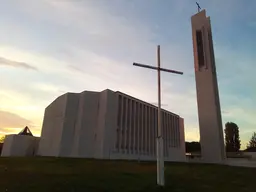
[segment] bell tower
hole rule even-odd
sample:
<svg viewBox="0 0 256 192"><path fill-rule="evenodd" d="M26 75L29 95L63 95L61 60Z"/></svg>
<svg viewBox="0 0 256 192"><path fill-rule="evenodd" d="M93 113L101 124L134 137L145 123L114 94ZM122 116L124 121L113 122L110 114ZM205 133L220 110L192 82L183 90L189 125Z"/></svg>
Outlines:
<svg viewBox="0 0 256 192"><path fill-rule="evenodd" d="M215 62L213 44L210 17L206 17L206 10L199 11L199 12L191 17L192 29L194 60L195 75L197 98L198 109L198 113L200 132L200 136L201 150L202 160L207 163L222 163L226 156L224 148L224 141L222 125L221 112L217 79Z"/></svg>

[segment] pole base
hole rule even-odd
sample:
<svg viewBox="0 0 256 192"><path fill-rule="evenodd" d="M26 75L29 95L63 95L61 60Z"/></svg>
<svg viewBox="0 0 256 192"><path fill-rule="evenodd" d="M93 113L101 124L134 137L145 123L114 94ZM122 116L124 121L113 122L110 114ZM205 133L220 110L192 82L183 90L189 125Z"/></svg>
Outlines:
<svg viewBox="0 0 256 192"><path fill-rule="evenodd" d="M164 174L164 164L163 147L163 139L162 137L158 137L157 140L157 168L157 183L159 186L163 186L165 185Z"/></svg>

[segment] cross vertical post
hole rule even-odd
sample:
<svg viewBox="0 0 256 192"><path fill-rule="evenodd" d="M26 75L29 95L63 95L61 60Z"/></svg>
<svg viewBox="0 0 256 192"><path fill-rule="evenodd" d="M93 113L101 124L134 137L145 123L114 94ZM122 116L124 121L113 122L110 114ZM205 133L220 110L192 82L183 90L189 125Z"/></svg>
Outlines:
<svg viewBox="0 0 256 192"><path fill-rule="evenodd" d="M158 45L157 48L157 62L158 70L157 68L158 76L158 120L157 139L157 174L157 183L162 186L164 186L164 166L163 147L163 141L162 134L161 115L161 85L160 66L160 45Z"/></svg>
<svg viewBox="0 0 256 192"><path fill-rule="evenodd" d="M136 63L133 63L134 66L142 67L152 69L157 70L158 74L158 125L156 142L157 146L156 145L157 153L157 184L161 186L163 186L165 185L164 174L164 162L163 143L162 129L161 118L161 79L160 72L163 71L171 73L174 73L182 75L184 73L182 72L173 70L162 68L161 69L160 62L160 45L158 45L157 48L157 67L155 67L148 65Z"/></svg>

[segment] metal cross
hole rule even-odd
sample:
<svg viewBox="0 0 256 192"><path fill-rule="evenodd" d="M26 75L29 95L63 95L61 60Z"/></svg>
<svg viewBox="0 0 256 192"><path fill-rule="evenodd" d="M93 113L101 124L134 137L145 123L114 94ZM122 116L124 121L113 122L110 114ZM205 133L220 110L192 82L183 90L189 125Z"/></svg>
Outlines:
<svg viewBox="0 0 256 192"><path fill-rule="evenodd" d="M164 177L164 165L163 146L163 140L161 126L161 84L160 71L161 71L178 74L182 75L184 73L182 72L173 70L162 68L160 66L160 45L158 45L157 48L157 67L147 65L138 63L133 63L134 66L142 67L152 69L157 70L158 74L158 125L157 144L156 149L157 147L157 184L161 186L164 186L165 182Z"/></svg>
<svg viewBox="0 0 256 192"><path fill-rule="evenodd" d="M196 2L196 3L198 7L198 12L200 12L201 8L198 2Z"/></svg>

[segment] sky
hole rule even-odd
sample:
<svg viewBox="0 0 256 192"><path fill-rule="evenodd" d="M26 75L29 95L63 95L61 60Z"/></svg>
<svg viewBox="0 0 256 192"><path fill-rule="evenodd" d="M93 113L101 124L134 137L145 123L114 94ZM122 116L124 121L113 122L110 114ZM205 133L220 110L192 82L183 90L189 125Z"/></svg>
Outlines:
<svg viewBox="0 0 256 192"><path fill-rule="evenodd" d="M199 133L192 44L191 16L197 12L195 0L65 0L2 0L0 10L0 135L18 133L24 126L29 126L34 135L40 136L43 120L44 110L56 97L67 92L81 92L85 90L101 91L107 88L116 91L120 91L151 103L157 103L157 75L155 71L132 66L133 61L156 66L156 52L157 44L161 45L161 63L162 67L183 71L184 75L162 73L162 103L164 108L178 114L184 118L185 124L185 136L187 141L199 141ZM239 126L242 145L244 147L256 129L256 84L255 66L256 62L256 14L255 10L256 1L252 0L243 1L239 0L198 0L201 6L211 18L217 72L222 115L223 127L228 120L234 122Z"/></svg>

